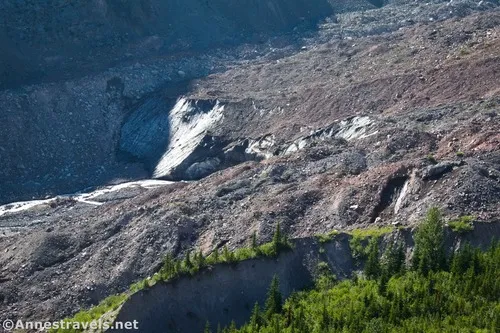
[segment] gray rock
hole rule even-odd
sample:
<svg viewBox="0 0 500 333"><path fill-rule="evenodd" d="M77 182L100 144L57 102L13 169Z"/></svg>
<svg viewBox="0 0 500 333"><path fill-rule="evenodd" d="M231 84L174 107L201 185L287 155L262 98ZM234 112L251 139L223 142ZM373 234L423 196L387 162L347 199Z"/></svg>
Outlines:
<svg viewBox="0 0 500 333"><path fill-rule="evenodd" d="M463 161L444 161L435 165L429 166L423 170L422 175L422 179L426 180L431 179L436 179L440 178L443 174L447 173L453 170L454 167L457 167L463 165Z"/></svg>

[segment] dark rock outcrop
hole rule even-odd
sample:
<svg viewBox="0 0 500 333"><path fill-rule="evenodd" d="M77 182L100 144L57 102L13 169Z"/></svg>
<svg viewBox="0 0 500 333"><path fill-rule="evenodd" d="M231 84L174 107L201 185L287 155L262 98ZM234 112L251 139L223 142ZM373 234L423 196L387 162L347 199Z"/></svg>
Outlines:
<svg viewBox="0 0 500 333"><path fill-rule="evenodd" d="M425 180L430 179L436 179L440 177L442 175L453 170L454 167L457 167L463 165L463 161L445 161L426 167L424 170L422 174L422 178Z"/></svg>

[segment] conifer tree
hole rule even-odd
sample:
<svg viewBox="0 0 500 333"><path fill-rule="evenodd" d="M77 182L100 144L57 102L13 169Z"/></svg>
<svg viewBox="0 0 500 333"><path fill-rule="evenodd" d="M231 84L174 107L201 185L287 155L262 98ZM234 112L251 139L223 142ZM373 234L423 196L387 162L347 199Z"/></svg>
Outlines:
<svg viewBox="0 0 500 333"><path fill-rule="evenodd" d="M252 314L251 314L249 326L250 326L250 333L258 333L259 331L259 327L261 323L261 319L260 308L257 302L256 302L252 311Z"/></svg>
<svg viewBox="0 0 500 333"><path fill-rule="evenodd" d="M175 275L175 262L172 255L169 253L164 257L163 264L163 265L159 272L161 275L162 279L166 280L170 278L171 276Z"/></svg>
<svg viewBox="0 0 500 333"><path fill-rule="evenodd" d="M237 331L236 323L233 321L235 320L233 320L230 325L229 328L229 332L232 333L236 333Z"/></svg>
<svg viewBox="0 0 500 333"><path fill-rule="evenodd" d="M272 333L281 333L280 317L278 315L274 315L273 318L273 328Z"/></svg>
<svg viewBox="0 0 500 333"><path fill-rule="evenodd" d="M147 279L145 279L141 281L139 285L139 289L141 290L149 288L149 284Z"/></svg>
<svg viewBox="0 0 500 333"><path fill-rule="evenodd" d="M274 233L272 242L273 248L273 252L277 255L279 251L281 246L281 235L280 224L278 221L276 228L275 233Z"/></svg>
<svg viewBox="0 0 500 333"><path fill-rule="evenodd" d="M452 259L450 268L451 272L455 275L460 275L465 273L470 266L471 263L473 263L474 253L472 249L468 243L466 245L454 254Z"/></svg>
<svg viewBox="0 0 500 333"><path fill-rule="evenodd" d="M492 249L484 253L478 249L470 250L464 247L452 261L451 268L455 273L446 270L431 271L426 275L413 271L398 273L386 284L384 293L377 291L376 281L361 279L356 282L344 281L327 289L313 289L292 294L283 305L281 312L276 313L276 298L272 296L279 292L276 277L270 285L265 309L261 318L258 305L255 306L249 322L236 332L241 333L310 333L351 332L484 332L495 332L500 322L497 305L500 293L500 284L498 280L500 265L500 248ZM381 263L382 273L389 278L389 271L397 272L399 258L392 263L389 259ZM395 243L386 249L384 256L394 253L400 253L401 244ZM228 327L221 333L228 333L235 330Z"/></svg>
<svg viewBox="0 0 500 333"><path fill-rule="evenodd" d="M383 268L385 269L381 269L381 274L378 283L378 287L379 293L384 294L386 293L387 288L387 284L390 278L390 276L387 269Z"/></svg>
<svg viewBox="0 0 500 333"><path fill-rule="evenodd" d="M210 328L210 324L208 320L205 325L204 333L212 333L211 329Z"/></svg>
<svg viewBox="0 0 500 333"><path fill-rule="evenodd" d="M398 274L404 274L406 267L405 260L406 262L405 248L403 244L402 243L398 243L397 245L393 247L394 251L391 255L391 258L394 258L389 261L389 268L391 272L393 275Z"/></svg>
<svg viewBox="0 0 500 333"><path fill-rule="evenodd" d="M290 242L289 237L287 234L285 234L281 236L281 248L286 248L290 246Z"/></svg>
<svg viewBox="0 0 500 333"><path fill-rule="evenodd" d="M378 247L378 240L376 237L372 237L369 242L368 247L368 256L364 271L365 275L368 279L377 279L380 275L380 263L378 255L379 254Z"/></svg>
<svg viewBox="0 0 500 333"><path fill-rule="evenodd" d="M217 263L219 262L219 251L218 247L216 247L213 253L214 262Z"/></svg>
<svg viewBox="0 0 500 333"><path fill-rule="evenodd" d="M302 306L300 306L300 307L294 321L296 331L302 333L309 332L309 328L307 324L306 318L304 312L304 310Z"/></svg>
<svg viewBox="0 0 500 333"><path fill-rule="evenodd" d="M191 256L191 251L188 251L186 254L184 263L186 268L189 269L193 267L190 256Z"/></svg>
<svg viewBox="0 0 500 333"><path fill-rule="evenodd" d="M323 306L320 319L320 326L321 332L329 332L330 320L328 312L325 304L323 304Z"/></svg>
<svg viewBox="0 0 500 333"><path fill-rule="evenodd" d="M251 246L254 251L256 251L258 247L257 240L257 236L255 230L252 234L252 242Z"/></svg>
<svg viewBox="0 0 500 333"><path fill-rule="evenodd" d="M175 272L176 274L180 274L182 271L182 264L181 260L176 260L175 265Z"/></svg>
<svg viewBox="0 0 500 333"><path fill-rule="evenodd" d="M390 243L386 249L383 256L382 270L382 274L386 274L388 278L392 277L392 276L404 273L405 267L405 259L404 246L400 242L396 243Z"/></svg>
<svg viewBox="0 0 500 333"><path fill-rule="evenodd" d="M223 256L225 261L229 263L233 262L234 260L234 254L228 249L227 245L225 245L223 251Z"/></svg>
<svg viewBox="0 0 500 333"><path fill-rule="evenodd" d="M440 269L444 269L446 265L446 261L444 249L444 227L441 214L438 208L434 207L428 211L426 218L419 226L415 234L415 249L413 259L413 268L426 276L430 271L435 271Z"/></svg>
<svg viewBox="0 0 500 333"><path fill-rule="evenodd" d="M205 263L205 257L203 255L202 251L200 250L197 255L196 260L198 268L200 268L204 267Z"/></svg>
<svg viewBox="0 0 500 333"><path fill-rule="evenodd" d="M267 320L270 321L273 315L281 313L282 309L282 296L279 289L279 278L275 275L272 280L268 293L265 305L265 315Z"/></svg>

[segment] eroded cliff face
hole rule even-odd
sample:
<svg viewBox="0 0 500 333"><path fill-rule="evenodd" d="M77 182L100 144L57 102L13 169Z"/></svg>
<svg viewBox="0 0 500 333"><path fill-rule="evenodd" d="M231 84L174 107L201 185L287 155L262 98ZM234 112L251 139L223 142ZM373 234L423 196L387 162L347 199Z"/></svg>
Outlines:
<svg viewBox="0 0 500 333"><path fill-rule="evenodd" d="M282 294L288 295L295 290L299 290L312 286L314 271L314 261L317 256L317 246L312 241L297 242L298 247L292 252L283 253L277 260L264 259L247 261L232 265L219 265L190 278L179 279L172 284L160 284L156 287L146 291L137 293L124 305L119 314L117 320L133 318L146 324L140 327L140 332L197 332L203 329L208 318L216 325L219 321L222 326L234 319L239 324L244 322L247 316L257 301L262 304L266 297L268 287L274 275L280 278ZM344 267L338 267L339 271L343 270L349 271L350 260L347 242L339 242L336 254L336 260L346 261Z"/></svg>
<svg viewBox="0 0 500 333"><path fill-rule="evenodd" d="M282 253L275 259L254 259L234 264L223 264L207 269L192 277L182 277L170 283L160 283L147 290L140 291L129 298L120 310L116 320L124 322L138 320L140 332L162 333L173 332L202 332L207 320L213 325L228 326L233 319L237 325L243 325L247 320L256 301L263 307L271 280L276 275L280 281L280 291L285 298L295 291L299 291L314 286L314 280L318 273L317 266L319 262L326 262L335 276L339 279L349 278L354 272L363 266L353 258L349 243L349 235L341 234L334 237L333 241L322 245L313 238L295 240L293 250ZM500 223L493 224L476 224L473 232L464 236L457 235L449 231L446 234L446 248L451 251L466 242L486 250L493 238L500 236ZM406 247L407 257L411 255L413 244L412 231L404 230L385 235L379 243L382 250L389 244L396 241L402 242Z"/></svg>

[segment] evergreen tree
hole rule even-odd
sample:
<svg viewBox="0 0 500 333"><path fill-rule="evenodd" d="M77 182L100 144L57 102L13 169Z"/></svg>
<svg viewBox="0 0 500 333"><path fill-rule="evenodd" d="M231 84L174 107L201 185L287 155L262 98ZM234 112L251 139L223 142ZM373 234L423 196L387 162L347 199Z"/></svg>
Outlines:
<svg viewBox="0 0 500 333"><path fill-rule="evenodd" d="M230 325L229 328L229 332L232 333L237 333L237 329L236 324L234 321L235 320L233 320Z"/></svg>
<svg viewBox="0 0 500 333"><path fill-rule="evenodd" d="M139 284L139 289L141 290L149 288L149 284L147 279L142 280Z"/></svg>
<svg viewBox="0 0 500 333"><path fill-rule="evenodd" d="M223 251L223 256L225 261L229 263L234 262L235 260L234 253L230 251L229 250L227 246L228 245L225 245Z"/></svg>
<svg viewBox="0 0 500 333"><path fill-rule="evenodd" d="M210 324L208 320L205 325L204 333L212 333L211 329L210 328Z"/></svg>
<svg viewBox="0 0 500 333"><path fill-rule="evenodd" d="M273 315L281 313L282 309L282 296L279 289L279 280L277 276L274 276L271 283L268 293L265 305L265 315L267 320L270 321Z"/></svg>
<svg viewBox="0 0 500 333"><path fill-rule="evenodd" d="M261 324L261 319L260 308L257 302L256 302L252 311L252 314L251 314L249 326L250 326L250 333L257 333L259 332L259 328Z"/></svg>
<svg viewBox="0 0 500 333"><path fill-rule="evenodd" d="M278 221L275 232L273 236L272 244L273 246L273 250L275 254L278 254L279 251L281 246L281 239L282 241L281 234L280 224Z"/></svg>
<svg viewBox="0 0 500 333"><path fill-rule="evenodd" d="M368 256L364 271L365 275L368 279L375 279L379 277L381 272L380 267L380 263L378 255L379 253L378 246L379 248L378 242L378 238L372 237L369 242L368 247Z"/></svg>
<svg viewBox="0 0 500 333"><path fill-rule="evenodd" d="M176 271L175 270L175 261L172 255L173 254L168 253L164 258L162 267L160 270L159 274L160 274L162 279L164 280L168 280L170 278L175 275Z"/></svg>
<svg viewBox="0 0 500 333"><path fill-rule="evenodd" d="M180 274L182 271L182 264L181 260L176 260L175 265L175 272L176 274Z"/></svg>
<svg viewBox="0 0 500 333"><path fill-rule="evenodd" d="M217 263L219 262L219 251L218 247L216 247L213 253L214 262Z"/></svg>
<svg viewBox="0 0 500 333"><path fill-rule="evenodd" d="M197 258L196 256L196 261L198 268L201 268L205 266L205 259L201 250L198 253Z"/></svg>
<svg viewBox="0 0 500 333"><path fill-rule="evenodd" d="M297 314L295 317L294 323L295 323L294 327L296 331L296 332L305 333L310 332L306 319L304 311L304 307L300 306Z"/></svg>
<svg viewBox="0 0 500 333"><path fill-rule="evenodd" d="M353 332L373 333L390 332L496 332L500 321L500 309L497 304L500 297L500 284L497 279L500 274L500 246L485 252L463 248L457 255L451 266L458 273L452 273L446 270L431 271L426 275L413 271L398 273L390 278L382 294L377 287L377 281L359 278L357 282L345 280L334 285L328 289L311 289L293 294L287 299L280 312L275 309L281 298L272 296L278 293L278 282L276 277L270 287L263 320L260 325L256 324L260 319L258 306L254 307L250 321L240 329L235 331L239 333L308 333ZM400 244L392 249L386 249L385 254L399 252ZM388 271L396 272L399 270L383 268L383 272L389 277ZM399 266L388 262L384 262L383 267ZM224 332L232 332L227 327Z"/></svg>
<svg viewBox="0 0 500 333"><path fill-rule="evenodd" d="M320 320L320 328L321 332L322 332L329 333L330 319L326 306L326 304L323 304Z"/></svg>
<svg viewBox="0 0 500 333"><path fill-rule="evenodd" d="M454 254L451 263L451 272L456 275L460 275L465 273L474 261L474 252L468 242L466 245Z"/></svg>
<svg viewBox="0 0 500 333"><path fill-rule="evenodd" d="M382 268L383 274L386 273L388 277L392 277L392 276L404 273L405 267L405 257L404 246L399 242L397 243L390 243L387 247L384 253L383 257Z"/></svg>
<svg viewBox="0 0 500 333"><path fill-rule="evenodd" d="M191 256L191 251L188 251L186 254L184 263L186 268L189 269L193 267L190 256Z"/></svg>
<svg viewBox="0 0 500 333"><path fill-rule="evenodd" d="M445 268L446 262L444 247L444 226L439 208L433 207L428 212L425 220L419 225L415 234L415 249L413 259L413 268L426 276L430 271L434 271Z"/></svg>
<svg viewBox="0 0 500 333"><path fill-rule="evenodd" d="M252 234L252 242L251 246L254 251L256 251L258 248L257 239L257 235L255 231Z"/></svg>
<svg viewBox="0 0 500 333"><path fill-rule="evenodd" d="M293 321L293 310L291 306L284 306L285 318L284 327L289 327Z"/></svg>
<svg viewBox="0 0 500 333"><path fill-rule="evenodd" d="M389 261L388 270L389 268L390 275L404 274L406 267L406 261L405 248L403 244L401 243L397 243L396 245L391 247L395 250L391 253L391 258Z"/></svg>
<svg viewBox="0 0 500 333"><path fill-rule="evenodd" d="M390 276L387 269L382 269L378 284L378 289L379 293L384 294L386 293L387 285L388 282L390 278Z"/></svg>
<svg viewBox="0 0 500 333"><path fill-rule="evenodd" d="M281 333L280 317L278 315L274 315L273 318L273 328L272 333Z"/></svg>
<svg viewBox="0 0 500 333"><path fill-rule="evenodd" d="M282 249L287 248L291 246L290 243L289 236L286 234L285 234L281 236L281 247Z"/></svg>

